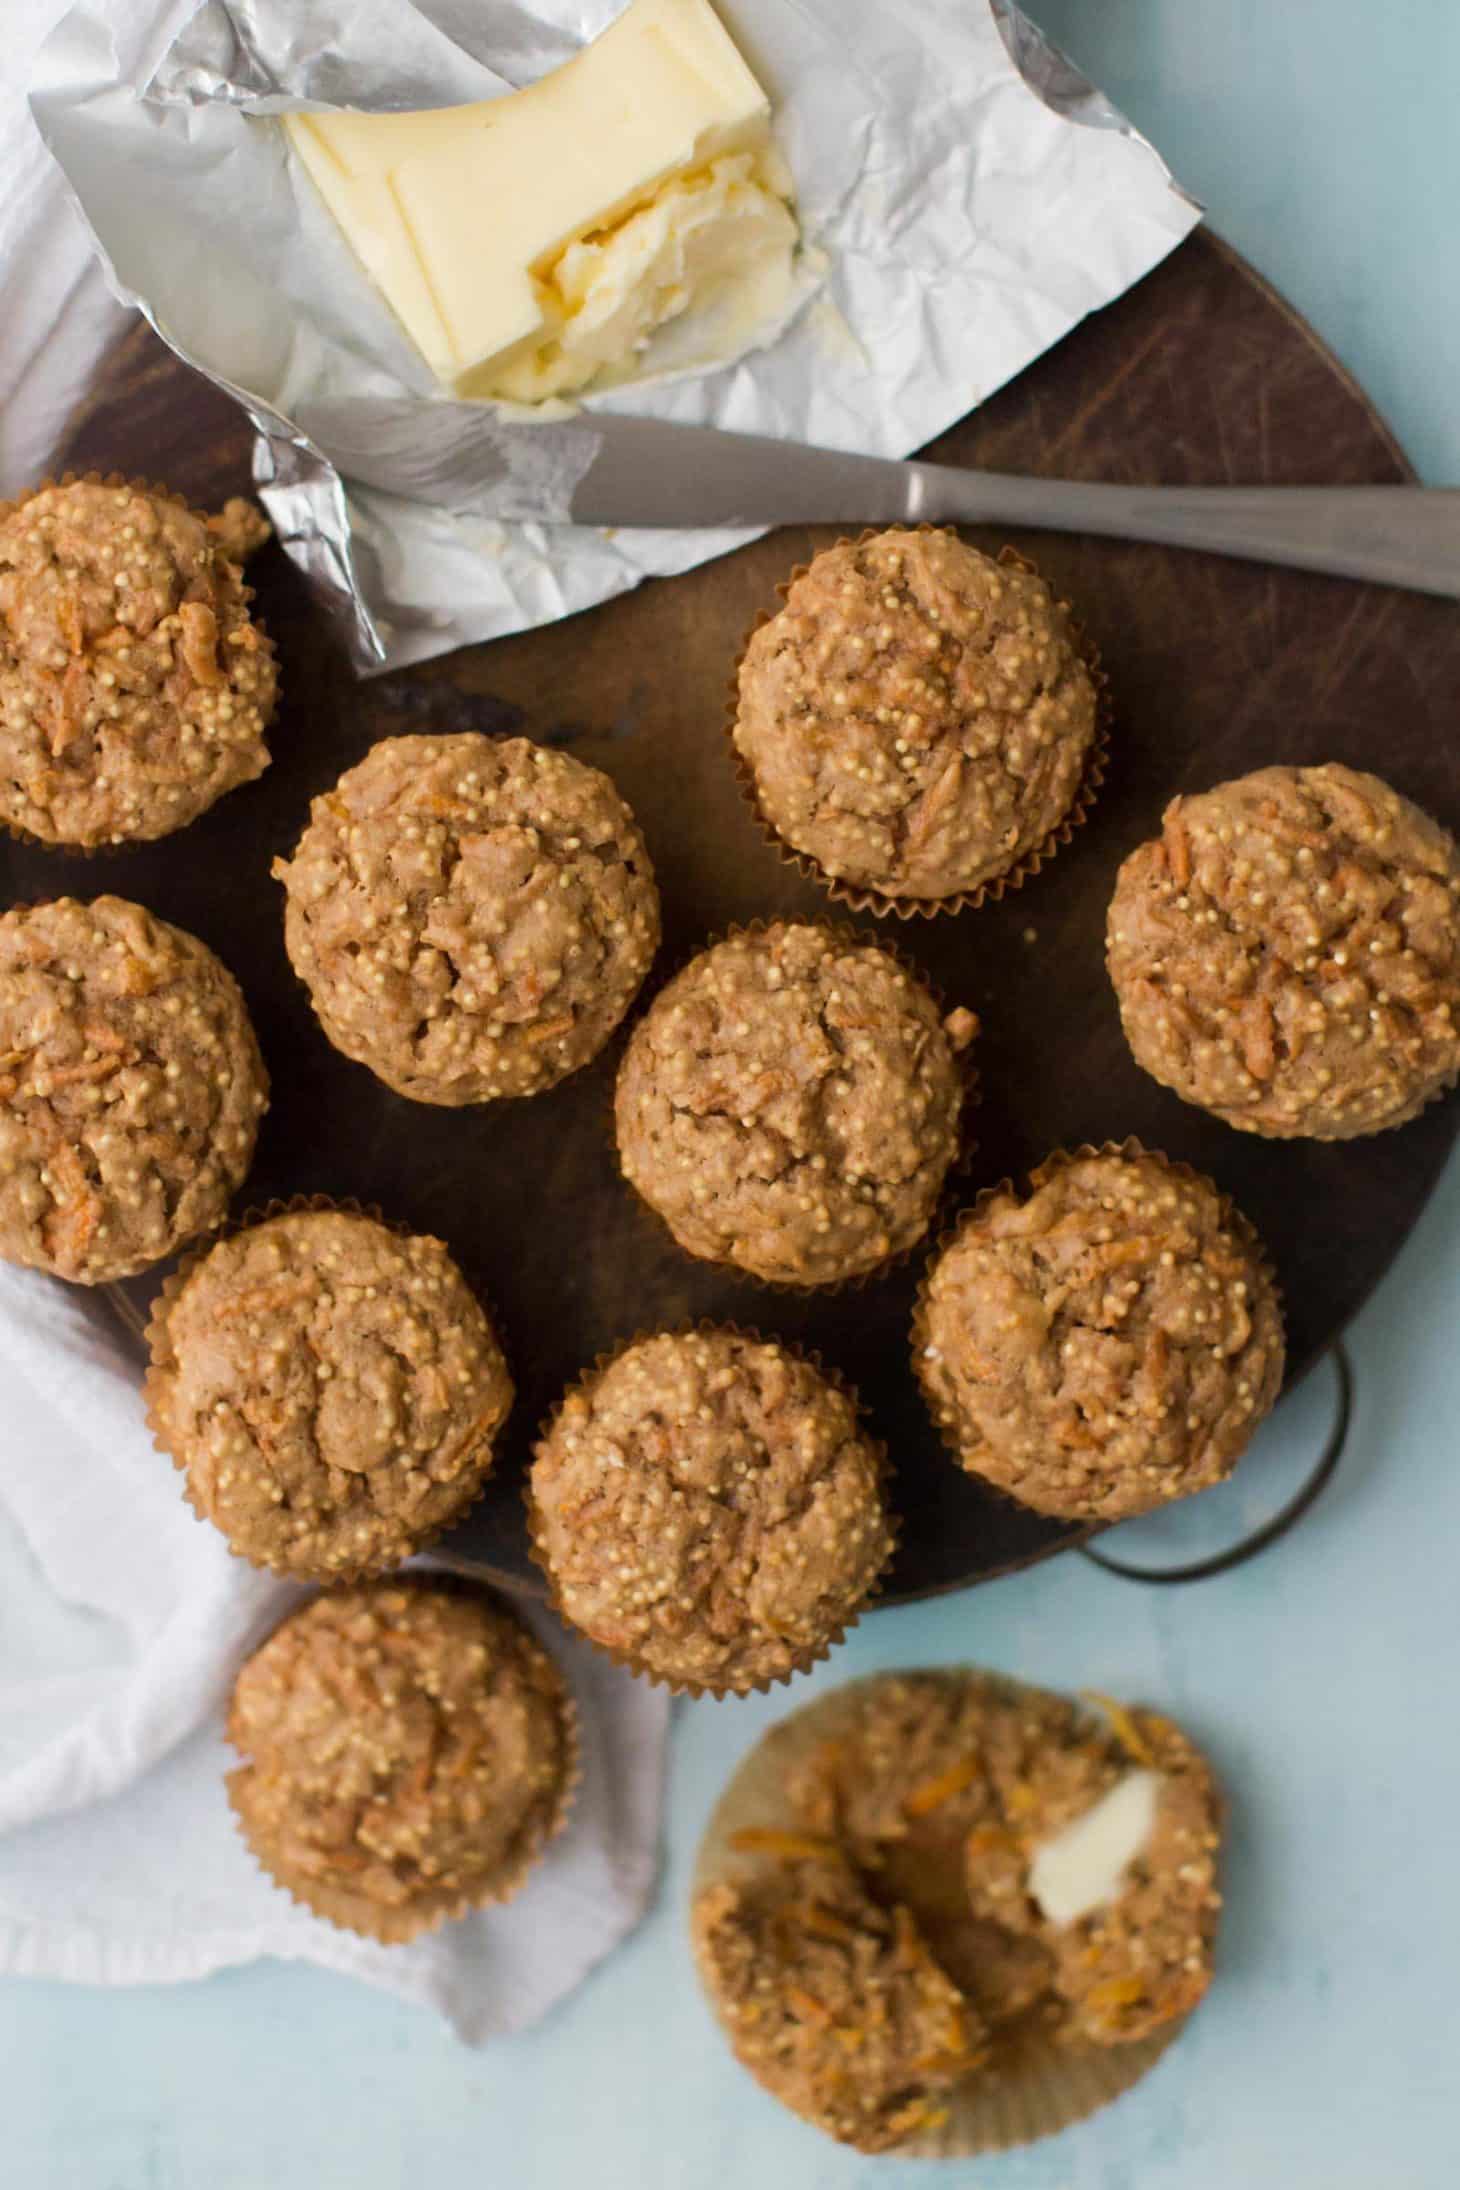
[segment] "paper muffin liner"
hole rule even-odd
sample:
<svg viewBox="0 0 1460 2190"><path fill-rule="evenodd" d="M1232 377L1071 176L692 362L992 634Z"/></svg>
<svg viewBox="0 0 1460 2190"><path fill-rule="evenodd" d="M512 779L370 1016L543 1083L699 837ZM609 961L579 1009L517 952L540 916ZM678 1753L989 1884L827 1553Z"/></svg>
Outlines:
<svg viewBox="0 0 1460 2190"><path fill-rule="evenodd" d="M983 1187L936 1240L917 1291L910 1334L913 1371L929 1417L950 1457L966 1472L976 1474L982 1488L1021 1511L1068 1521L1084 1529L1087 1537L1139 1515L1129 1514L1104 1520L1084 1514L1054 1514L1042 1507L1031 1507L1004 1486L965 1464L954 1424L944 1418L924 1370L924 1350L928 1342L927 1318L932 1275L969 1221L978 1218L995 1198L1020 1192L1019 1182L1009 1176ZM1224 1223L1232 1230L1270 1288L1282 1329L1286 1364L1285 1306L1277 1271L1255 1226L1230 1196L1205 1172L1148 1146L1132 1135L1121 1140L1056 1149L1027 1174L1027 1194L1032 1194L1064 1167L1096 1157L1147 1158L1163 1166L1172 1176L1216 1195ZM1247 1444L1272 1407L1250 1421ZM1180 1493L1141 1511L1155 1511L1189 1493ZM1248 1447L1245 1442L1222 1480L1229 1478Z"/></svg>
<svg viewBox="0 0 1460 2190"><path fill-rule="evenodd" d="M598 1355L566 1388L540 1426L522 1489L527 1517L529 1555L544 1577L549 1604L562 1622L617 1665L676 1696L725 1698L768 1693L829 1658L883 1589L897 1554L901 1531L899 1519L888 1498L891 1471L886 1443L871 1434L856 1388L839 1370L826 1364L818 1352L735 1321L701 1318L661 1330L643 1330ZM797 1649L791 1664L783 1671L742 1686L667 1675L646 1664L635 1652L602 1642L574 1619L564 1602L540 1531L540 1517L533 1489L533 1468L563 1407L574 1397L586 1394L608 1368L630 1351L651 1339L727 1334L752 1344L773 1345L810 1367L847 1401L873 1458L887 1540L886 1553L865 1594L818 1644Z"/></svg>
<svg viewBox="0 0 1460 2190"><path fill-rule="evenodd" d="M149 1357L143 1380L144 1419L155 1449L170 1461L182 1477L183 1494L196 1516L223 1537L232 1555L261 1570L325 1590L398 1575L405 1560L418 1556L458 1527L483 1496L494 1466L495 1450L517 1395L508 1361L509 1410L486 1443L486 1459L470 1492L445 1520L413 1537L408 1550L390 1560L369 1559L320 1574L261 1557L238 1547L196 1495L186 1459L171 1451L162 1428L164 1374L160 1357L167 1343L167 1321L186 1283L212 1250L223 1242L280 1216L326 1212L369 1219L404 1241L423 1236L403 1221L386 1218L378 1206L346 1197L300 1194L255 1206L230 1219L191 1247L161 1284L142 1333ZM487 1293L447 1248L450 1259L481 1310L505 1361L500 1321Z"/></svg>
<svg viewBox="0 0 1460 2190"><path fill-rule="evenodd" d="M1113 717L1109 680L1097 648L1066 602L1061 604L1068 619L1070 640L1091 678L1095 696L1095 730L1079 781L1067 810L1047 835L1003 872L971 888L939 897L896 896L828 873L816 856L790 845L763 808L753 770L734 740L740 703L739 670L752 637L780 611L763 610L744 635L729 686L725 731L738 784L765 842L780 860L853 911L906 921L974 910L1012 894L1045 868L1088 817L1107 772ZM859 546L893 528L925 533L958 529L924 523L914 527L865 528L855 539L843 534L832 547ZM1041 578L1037 565L1008 545L994 559L1004 565ZM781 604L810 566L799 563L775 589Z"/></svg>
<svg viewBox="0 0 1460 2190"><path fill-rule="evenodd" d="M971 1009L950 1004L942 988L900 944L865 929L823 916L757 918L715 932L676 965L628 1025L628 1037L606 1095L608 1131L620 1177L657 1226L672 1239L677 1250L744 1283L775 1292L832 1298L847 1291L858 1291L904 1268L924 1249L947 1200L951 1181L969 1167L978 1146L972 1123L981 1098L981 1071L976 1059L983 1032L982 1017ZM930 998L945 1029L950 1012L958 1008L970 1009L975 1029L963 1049L950 1048L961 1088L956 1142L926 1224L915 1239L862 1270L825 1280L767 1276L685 1244L664 1216L627 1177L617 1128L617 1091L629 1050L643 1020L675 981L697 961L726 942L757 939L781 927L812 928L842 944L879 951Z"/></svg>
<svg viewBox="0 0 1460 2190"><path fill-rule="evenodd" d="M548 1662L559 1683L559 1719L564 1743L563 1772L549 1811L524 1839L509 1865L497 1876L469 1888L436 1888L404 1906L382 1907L363 1894L298 1876L279 1863L254 1835L240 1801L240 1788L252 1766L247 1761L224 1774L224 1785L236 1829L258 1868L299 1907L337 1927L391 1946L407 1943L475 1910L498 1906L515 1897L566 1825L584 1774L580 1715L565 1674L501 1592L454 1574L394 1573L374 1578L392 1586L482 1598L513 1623L529 1644ZM270 1633L276 1633L304 1607L295 1607Z"/></svg>
<svg viewBox="0 0 1460 2190"><path fill-rule="evenodd" d="M934 2099L934 2119L883 2155L889 2159L970 2157L1029 2144L1069 2128L1127 2092L1154 2067L1196 2011L1192 2008L1145 2038L1109 2045L1059 2035L1038 2013L1028 2012L997 2028L989 2062ZM775 1724L740 1763L715 1806L697 1852L689 1905L716 1884L737 1882L754 1873L757 1857L734 1846L735 1836L749 1829L806 1830L789 1807L784 1787L789 1773L849 1727L868 1692L886 1680L931 1671L944 1680L970 1674L1017 1697L1045 1698L1049 1692L968 1666L866 1676L819 1696ZM706 1999L733 2050L734 2033L702 1971L698 1971Z"/></svg>
<svg viewBox="0 0 1460 2190"><path fill-rule="evenodd" d="M81 473L69 470L59 475L48 475L20 493L0 501L0 526L40 494L79 484L129 490L169 504L209 526L209 514L163 483L114 471L104 474L94 469ZM197 813L158 835L86 843L77 840L42 836L0 814L0 831L18 843L69 857L104 860L127 854L141 845L156 844L184 831L229 794L225 790ZM276 645L262 622L251 617L261 645L275 663L276 681L273 707L262 727L266 733L276 721L282 688ZM241 593L245 606L251 607L257 591L241 580Z"/></svg>

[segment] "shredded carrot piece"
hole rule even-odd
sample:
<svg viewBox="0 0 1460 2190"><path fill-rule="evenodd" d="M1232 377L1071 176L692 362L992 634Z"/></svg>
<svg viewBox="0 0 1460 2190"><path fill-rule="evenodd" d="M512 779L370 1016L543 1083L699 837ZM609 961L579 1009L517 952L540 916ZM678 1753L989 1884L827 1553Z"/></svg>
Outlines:
<svg viewBox="0 0 1460 2190"><path fill-rule="evenodd" d="M853 1942L859 1936L856 1927L829 1910L812 1903L791 1912L803 1930L842 1942Z"/></svg>
<svg viewBox="0 0 1460 2190"><path fill-rule="evenodd" d="M1103 1693L1092 1690L1081 1691L1084 1699L1099 1708L1108 1719L1112 1730L1122 1747L1140 1764L1150 1766L1154 1764L1154 1756L1133 1715L1128 1708Z"/></svg>
<svg viewBox="0 0 1460 2190"><path fill-rule="evenodd" d="M815 2022L823 2026L830 2024L833 2020L831 2012L822 2002L798 1986L790 1985L787 1989L787 2001L801 2019Z"/></svg>
<svg viewBox="0 0 1460 2190"><path fill-rule="evenodd" d="M961 2059L969 2049L970 2034L966 2017L956 2010L951 2010L949 2016L946 2033L938 2051L918 2060L913 2064L915 2072L925 2074L945 2069L952 2063Z"/></svg>
<svg viewBox="0 0 1460 2190"><path fill-rule="evenodd" d="M114 1055L59 1069L50 1069L46 1075L49 1091L71 1084L100 1081L120 1069L122 1061L120 1057Z"/></svg>
<svg viewBox="0 0 1460 2190"><path fill-rule="evenodd" d="M215 1320L224 1321L252 1315L267 1314L311 1298L316 1289L314 1279L305 1276L283 1277L254 1287L215 1307L212 1312Z"/></svg>
<svg viewBox="0 0 1460 2190"><path fill-rule="evenodd" d="M891 2118L890 2125L899 2136L905 2136L916 2130L933 2129L943 2126L949 2118L948 2109L941 2107L934 2107L924 2100L917 2100L909 2103Z"/></svg>
<svg viewBox="0 0 1460 2190"><path fill-rule="evenodd" d="M572 1014L564 1014L525 1030L524 1039L528 1044L536 1046L556 1038L572 1029L574 1023Z"/></svg>
<svg viewBox="0 0 1460 2190"><path fill-rule="evenodd" d="M977 1775L977 1760L971 1756L960 1760L942 1773L913 1790L902 1805L907 1814L914 1817L927 1815L970 1785Z"/></svg>
<svg viewBox="0 0 1460 2190"><path fill-rule="evenodd" d="M372 1855L363 1849L343 1846L315 1850L304 1866L312 1875L323 1876L329 1873L343 1873L354 1875L364 1872L375 1859Z"/></svg>
<svg viewBox="0 0 1460 2190"><path fill-rule="evenodd" d="M424 1797L429 1787L436 1762L440 1736L433 1731L403 1790L408 1799L419 1799Z"/></svg>
<svg viewBox="0 0 1460 2190"><path fill-rule="evenodd" d="M424 810L445 818L471 821L478 810L459 800L432 794L424 798L420 803Z"/></svg>
<svg viewBox="0 0 1460 2190"><path fill-rule="evenodd" d="M1238 1022L1238 1037L1247 1071L1258 1081L1271 1079L1276 1068L1276 1027L1271 1001L1265 996L1258 996L1250 999L1240 1012Z"/></svg>
<svg viewBox="0 0 1460 2190"><path fill-rule="evenodd" d="M1081 1277L1090 1278L1154 1259L1159 1250L1159 1243L1147 1235L1137 1235L1092 1248L1079 1269Z"/></svg>
<svg viewBox="0 0 1460 2190"><path fill-rule="evenodd" d="M732 1834L730 1845L739 1852L764 1852L788 1861L840 1859L840 1851L835 1841L829 1838L771 1828L746 1827Z"/></svg>
<svg viewBox="0 0 1460 2190"><path fill-rule="evenodd" d="M464 1777L475 1769L481 1758L482 1750L478 1745L463 1740L458 1746L457 1752L445 1769L446 1776L454 1779Z"/></svg>
<svg viewBox="0 0 1460 2190"><path fill-rule="evenodd" d="M1131 1976L1111 1979L1093 1988L1090 1995L1090 2006L1098 2010L1117 2010L1143 2001L1146 1996L1144 1984L1139 1977Z"/></svg>
<svg viewBox="0 0 1460 2190"><path fill-rule="evenodd" d="M893 1945L895 1961L906 1969L926 1972L937 1967L910 1911L904 1903L897 1903L892 1910L894 1936Z"/></svg>
<svg viewBox="0 0 1460 2190"><path fill-rule="evenodd" d="M970 2043L971 2033L968 2016L962 2008L956 2006L950 2010L948 2032L945 2043L953 2053L960 2054L967 2050Z"/></svg>
<svg viewBox="0 0 1460 2190"><path fill-rule="evenodd" d="M1163 824L1163 836L1171 878L1178 888L1185 888L1191 876L1191 853L1190 842L1184 824L1179 817L1181 801L1178 797L1168 809Z"/></svg>

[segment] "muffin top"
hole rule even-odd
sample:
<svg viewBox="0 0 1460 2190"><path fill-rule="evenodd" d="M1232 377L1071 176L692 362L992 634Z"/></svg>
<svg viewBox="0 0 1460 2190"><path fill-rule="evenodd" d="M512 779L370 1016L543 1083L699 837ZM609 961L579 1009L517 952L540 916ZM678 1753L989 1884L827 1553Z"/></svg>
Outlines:
<svg viewBox="0 0 1460 2190"><path fill-rule="evenodd" d="M0 513L0 819L45 841L87 846L160 837L192 821L226 791L259 775L269 762L263 734L273 715L277 680L273 652L250 616L240 570L223 550L238 534L237 522L222 534L164 493L78 480L45 488Z"/></svg>
<svg viewBox="0 0 1460 2190"><path fill-rule="evenodd" d="M893 2150L936 2117L939 2095L979 2065L982 2021L933 1956L905 1904L876 1900L833 1849L823 1858L810 1845L804 1857L772 1861L740 1880L718 1882L697 1896L691 1917L692 1941L703 1981L741 2062L782 2103L839 2141L866 2152Z"/></svg>
<svg viewBox="0 0 1460 2190"><path fill-rule="evenodd" d="M137 1273L219 1222L250 1164L269 1085L242 996L229 973L200 941L125 900L105 895L89 903L67 898L11 910L0 918L0 1256L82 1283L101 1283Z"/></svg>
<svg viewBox="0 0 1460 2190"><path fill-rule="evenodd" d="M540 1092L590 1060L610 1037L640 985L660 938L658 898L646 849L631 813L606 775L568 755L528 741L464 734L387 738L312 805L310 822L292 860L274 864L287 893L286 941L328 1039L398 1092L420 1101L457 1105Z"/></svg>
<svg viewBox="0 0 1460 2190"><path fill-rule="evenodd" d="M538 1446L531 1479L532 1534L565 1616L595 1640L649 1674L686 1689L741 1692L785 1676L826 1652L872 1587L892 1548L881 1488L882 1453L860 1428L852 1399L791 1349L724 1328L648 1337L629 1346L566 1397Z"/></svg>
<svg viewBox="0 0 1460 2190"><path fill-rule="evenodd" d="M862 1273L913 1244L926 1229L958 1143L964 1081L954 1052L971 1038L976 1022L964 1011L943 1020L931 995L886 952L849 934L815 926L783 924L731 937L696 958L661 994L632 1037L619 1072L615 1110L618 1144L625 1174L690 1252L741 1267L766 1280L818 1285Z"/></svg>
<svg viewBox="0 0 1460 2190"><path fill-rule="evenodd" d="M230 1775L229 1792L252 1849L273 1877L318 1913L376 1936L399 1939L473 1903L507 1897L562 1819L575 1755L572 1706L551 1660L505 1605L478 1590L413 1580L367 1584L318 1596L288 1617L243 1667L233 1691L226 1732L244 1763Z"/></svg>
<svg viewBox="0 0 1460 2190"><path fill-rule="evenodd" d="M826 875L895 898L940 900L1003 877L1046 843L1074 804L1097 731L1096 691L1065 610L1036 573L977 553L950 531L896 529L822 551L790 585L784 606L752 635L741 664L735 743L751 773L761 811L785 842L815 860Z"/></svg>
<svg viewBox="0 0 1460 2190"><path fill-rule="evenodd" d="M1005 1186L980 1200L931 1268L915 1320L914 1360L931 1408L967 1468L1039 1511L1071 1519L1114 1522L1209 1485L1227 1475L1280 1390L1284 1356L1281 1309L1254 1233L1210 1183L1135 1147L1052 1160L1033 1174L1027 1197Z"/></svg>
<svg viewBox="0 0 1460 2190"><path fill-rule="evenodd" d="M1450 835L1376 777L1333 764L1314 768L1275 766L1170 803L1160 837L1141 845L1123 864L1108 916L1108 962L1128 1040L1138 1062L1160 1082L1236 1127L1271 1137L1349 1138L1404 1123L1460 1073L1460 856Z"/></svg>
<svg viewBox="0 0 1460 2190"><path fill-rule="evenodd" d="M1216 1891L1219 1803L1210 1769L1178 1728L1152 1713L1107 1704L1108 1720L1059 1696L962 1669L874 1677L846 1691L833 1729L787 1763L787 1824L832 1843L856 1876L878 1880L880 1894L904 1899L943 1967L969 1998L978 2016L996 2033L1037 2007L1046 2026L1098 2046L1139 2040L1196 2005L1209 1986L1219 1901Z"/></svg>
<svg viewBox="0 0 1460 2190"><path fill-rule="evenodd" d="M327 1580L395 1566L448 1524L474 1498L491 1464L493 1439L511 1407L512 1381L491 1324L440 1240L401 1236L367 1215L317 1208L273 1216L217 1243L164 1296L153 1319L148 1390L155 1433L187 1476L190 1499L245 1558L289 1575Z"/></svg>
<svg viewBox="0 0 1460 2190"><path fill-rule="evenodd" d="M220 510L206 516L205 523L219 553L240 567L253 556L272 538L272 527L256 504L243 496L227 498Z"/></svg>

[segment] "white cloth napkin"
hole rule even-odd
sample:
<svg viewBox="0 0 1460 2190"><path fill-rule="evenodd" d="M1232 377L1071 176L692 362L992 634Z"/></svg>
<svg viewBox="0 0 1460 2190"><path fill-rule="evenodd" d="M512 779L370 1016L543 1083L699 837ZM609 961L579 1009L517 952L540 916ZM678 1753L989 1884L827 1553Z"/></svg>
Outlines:
<svg viewBox="0 0 1460 2190"><path fill-rule="evenodd" d="M526 2025L564 1996L636 1923L654 1886L668 1706L663 1694L627 1677L529 1603L522 1606L570 1682L584 1723L584 1776L570 1826L524 1892L509 1906L475 1915L406 1948L383 1948L339 1931L299 1909L258 1872L233 1828L221 1778L232 1759L221 1734L221 1708L239 1660L301 1592L243 1566L183 1502L173 1466L153 1449L142 1415L136 1346L103 1301L36 1274L0 1268L0 1970L115 1983L187 1978L266 1954L310 1959L435 2005L473 2042Z"/></svg>
<svg viewBox="0 0 1460 2190"><path fill-rule="evenodd" d="M183 1502L175 1470L153 1449L143 1421L137 1353L104 1302L34 1274L0 1268L0 1970L109 1984L184 1979L269 1954L312 1960L438 2007L470 2042L529 2025L562 1997L631 1929L647 1905L656 1872L668 1706L662 1693L632 1681L524 1605L574 1690L584 1727L584 1778L570 1826L519 1898L403 1948L382 1948L309 1916L261 1876L234 1831L221 1780L232 1758L221 1735L221 1708L237 1664L297 1594L241 1564ZM0 55L0 271L0 495L41 472L101 350L124 318L95 269L84 232L34 131L21 93L34 52L65 0L6 0Z"/></svg>
<svg viewBox="0 0 1460 2190"><path fill-rule="evenodd" d="M81 223L32 124L23 93L37 49L63 11L63 0L5 0L0 55L0 273L4 283L4 310L0 314L0 495L27 484L37 465L45 463L100 351L126 316L98 275Z"/></svg>

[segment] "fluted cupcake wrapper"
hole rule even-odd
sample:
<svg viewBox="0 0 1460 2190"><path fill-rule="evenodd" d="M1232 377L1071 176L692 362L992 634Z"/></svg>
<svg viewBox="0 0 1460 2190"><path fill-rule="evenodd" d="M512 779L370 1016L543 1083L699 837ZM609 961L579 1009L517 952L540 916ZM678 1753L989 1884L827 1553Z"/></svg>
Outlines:
<svg viewBox="0 0 1460 2190"><path fill-rule="evenodd" d="M212 529L209 514L163 483L114 471L103 474L95 470L79 473L69 470L59 475L48 475L24 491L0 502L0 525L41 494L79 484L140 493L164 501ZM45 837L0 814L0 829L18 843L71 857L109 859L128 854L140 845L158 843L190 826L218 802L217 798L197 814L156 835L88 843L74 839ZM263 649L275 663L276 684L273 707L264 728L270 727L277 716L282 685L276 645L261 621L251 618ZM241 593L246 606L256 598L255 589L241 582Z"/></svg>
<svg viewBox="0 0 1460 2190"><path fill-rule="evenodd" d="M977 909L1016 892L1047 865L1087 819L1107 772L1113 716L1108 677L1096 647L1065 602L1072 641L1093 683L1096 706L1095 731L1075 793L1065 813L1044 838L1002 872L971 888L937 897L897 896L829 873L815 856L790 844L764 810L754 772L735 741L740 700L739 670L752 637L779 611L763 610L744 635L729 686L725 731L737 780L765 842L780 860L853 911L909 921ZM1035 564L1007 545L995 560L1034 576L1042 575ZM775 591L782 603L810 565L798 564ZM867 528L855 539L842 535L833 547L858 546L879 536L879 528ZM924 533L947 529L924 523L912 529Z"/></svg>
<svg viewBox="0 0 1460 2190"><path fill-rule="evenodd" d="M560 1619L619 1667L677 1696L722 1698L767 1693L829 1658L884 1587L900 1540L900 1520L886 1497L891 1473L886 1443L870 1434L856 1389L840 1371L826 1364L818 1352L738 1322L702 1318L664 1330L643 1330L599 1355L566 1389L541 1425L523 1487L527 1518L529 1555L544 1577L549 1602ZM874 1458L887 1542L884 1558L863 1596L817 1645L798 1648L784 1671L746 1683L702 1681L661 1673L632 1651L605 1642L576 1620L566 1605L542 1537L541 1518L533 1490L533 1471L546 1439L566 1403L588 1390L613 1363L640 1345L654 1338L698 1335L729 1334L751 1344L772 1345L810 1367L848 1402Z"/></svg>
<svg viewBox="0 0 1460 2190"><path fill-rule="evenodd" d="M1190 2019L1190 2010L1146 2038L1108 2046L1060 2036L1045 2020L1029 2012L995 2029L989 2062L934 2098L925 2122L887 2152L887 2158L953 2158L1010 2149L1046 2138L1083 2120L1133 2087L1153 2068ZM789 1774L850 1729L867 1693L890 1676L880 1673L848 1683L803 1705L770 1729L737 1768L715 1807L698 1850L691 1890L691 1906L716 1885L746 1880L765 1857L735 1847L736 1836L746 1831L805 1832L786 1799ZM1044 1697L1045 1692L998 1676L974 1674L1018 1696ZM700 1971L708 2003L733 2049L735 2034ZM934 1668L942 1678L976 1669Z"/></svg>
<svg viewBox="0 0 1460 2190"><path fill-rule="evenodd" d="M413 1536L409 1548L394 1559L370 1559L320 1572L260 1557L235 1545L197 1496L186 1459L174 1452L166 1440L161 1417L169 1316L186 1283L212 1250L223 1242L281 1216L326 1212L369 1219L405 1241L422 1236L401 1220L388 1219L376 1205L362 1204L353 1198L302 1194L270 1201L242 1212L190 1249L164 1281L154 1302L143 1334L150 1360L142 1382L146 1424L156 1450L170 1460L182 1477L183 1494L197 1517L224 1535L232 1554L258 1569L329 1590L397 1574L404 1561L426 1551L458 1527L483 1496L494 1464L494 1450L516 1397L508 1363L509 1391L508 1411L484 1440L485 1456L460 1504L443 1520ZM451 1261L485 1317L500 1350L500 1323L487 1292L451 1253Z"/></svg>
<svg viewBox="0 0 1460 2190"><path fill-rule="evenodd" d="M987 1491L1018 1510L1076 1523L1090 1535L1119 1522L1080 1513L1052 1514L1047 1507L1033 1507L966 1461L954 1420L942 1407L926 1376L927 1319L932 1277L946 1252L996 1198L1020 1192L1017 1180L1007 1177L983 1187L935 1242L916 1295L911 1330L912 1367L928 1413L951 1459L974 1475ZM1121 1140L1056 1149L1027 1175L1027 1189L1031 1195L1064 1167L1098 1157L1146 1158L1163 1166L1173 1177L1210 1191L1218 1198L1223 1219L1249 1253L1271 1291L1281 1323L1283 1319L1283 1293L1276 1269L1257 1230L1231 1197L1210 1176L1179 1159L1147 1146L1133 1135ZM1251 1419L1248 1441L1264 1418L1266 1410ZM1242 1458L1239 1450L1228 1473ZM1173 1501L1161 1498L1156 1507Z"/></svg>
<svg viewBox="0 0 1460 2190"><path fill-rule="evenodd" d="M727 942L756 939L781 928L811 928L848 946L874 950L887 958L932 1001L944 1028L953 1009L942 989L901 946L882 935L822 916L805 918L758 918L717 931L683 958L635 1014L606 1096L608 1131L621 1178L653 1220L672 1239L678 1251L748 1284L778 1292L826 1298L866 1287L905 1267L921 1252L947 1198L949 1180L969 1166L978 1145L971 1124L980 1100L981 1078L976 1052L983 1026L974 1012L974 1031L962 1049L950 1044L960 1083L958 1139L926 1225L917 1237L864 1269L822 1281L765 1275L688 1245L627 1175L619 1139L617 1112L618 1089L631 1045L644 1018L673 984L696 961Z"/></svg>
<svg viewBox="0 0 1460 2190"><path fill-rule="evenodd" d="M531 1825L503 1871L472 1887L432 1889L406 1905L383 1906L361 1893L300 1876L277 1862L254 1834L240 1796L253 1767L245 1763L226 1774L224 1784L236 1828L259 1869L298 1906L340 1928L391 1946L406 1943L473 1911L506 1903L520 1892L549 1847L564 1829L583 1777L581 1725L577 1706L562 1670L499 1592L456 1575L431 1573L390 1575L390 1586L485 1597L497 1612L513 1620L527 1642L552 1669L559 1686L559 1713L564 1745L563 1771L550 1808Z"/></svg>

